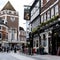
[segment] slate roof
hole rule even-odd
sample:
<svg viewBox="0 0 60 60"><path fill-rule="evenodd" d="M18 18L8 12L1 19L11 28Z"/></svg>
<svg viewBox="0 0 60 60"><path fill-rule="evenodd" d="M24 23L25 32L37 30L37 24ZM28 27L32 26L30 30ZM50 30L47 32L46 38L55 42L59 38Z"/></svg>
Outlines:
<svg viewBox="0 0 60 60"><path fill-rule="evenodd" d="M9 10L16 11L9 1L8 1L1 11L5 10Z"/></svg>

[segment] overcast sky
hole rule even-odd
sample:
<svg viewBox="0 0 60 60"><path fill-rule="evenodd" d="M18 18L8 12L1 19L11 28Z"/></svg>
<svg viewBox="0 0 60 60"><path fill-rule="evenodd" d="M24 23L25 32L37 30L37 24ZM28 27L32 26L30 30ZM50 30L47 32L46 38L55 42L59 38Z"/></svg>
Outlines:
<svg viewBox="0 0 60 60"><path fill-rule="evenodd" d="M25 30L26 27L25 23L27 22L23 19L24 14L23 16L24 12L24 5L31 5L32 4L34 0L4 0L0 0L0 11L8 1L10 1L13 6L15 9L16 10L19 12L19 26L24 27Z"/></svg>

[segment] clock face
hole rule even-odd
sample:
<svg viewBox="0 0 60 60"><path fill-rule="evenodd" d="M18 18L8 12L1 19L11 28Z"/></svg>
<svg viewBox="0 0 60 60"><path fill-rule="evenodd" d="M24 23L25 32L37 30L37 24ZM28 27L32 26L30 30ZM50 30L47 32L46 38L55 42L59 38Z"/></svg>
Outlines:
<svg viewBox="0 0 60 60"><path fill-rule="evenodd" d="M15 17L13 17L11 16L10 18L13 23L15 21Z"/></svg>

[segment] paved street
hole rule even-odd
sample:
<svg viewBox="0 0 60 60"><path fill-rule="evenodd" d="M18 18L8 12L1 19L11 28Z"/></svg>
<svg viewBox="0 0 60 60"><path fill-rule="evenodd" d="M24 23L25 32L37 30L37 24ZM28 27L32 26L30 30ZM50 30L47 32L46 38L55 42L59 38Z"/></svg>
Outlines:
<svg viewBox="0 0 60 60"><path fill-rule="evenodd" d="M0 60L60 60L60 57L58 56L45 55L33 55L33 56L20 53L12 53L14 52L6 53L7 52L1 53L0 51Z"/></svg>
<svg viewBox="0 0 60 60"><path fill-rule="evenodd" d="M0 53L0 60L20 60L10 55L8 54L10 53Z"/></svg>
<svg viewBox="0 0 60 60"><path fill-rule="evenodd" d="M27 57L23 55L18 54L20 55L13 53L5 53L7 52L3 53L0 52L0 60L36 60L36 59L29 57Z"/></svg>
<svg viewBox="0 0 60 60"><path fill-rule="evenodd" d="M18 53L14 54L16 53L11 54L10 52L10 55L15 56L13 57L17 58L21 60L60 60L60 56L48 55L31 55L33 56L29 55L28 55L20 53Z"/></svg>

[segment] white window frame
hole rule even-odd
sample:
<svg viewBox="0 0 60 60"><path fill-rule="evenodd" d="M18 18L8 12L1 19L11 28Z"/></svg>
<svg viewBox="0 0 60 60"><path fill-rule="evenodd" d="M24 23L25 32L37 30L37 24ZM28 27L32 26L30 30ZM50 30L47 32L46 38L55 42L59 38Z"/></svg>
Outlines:
<svg viewBox="0 0 60 60"><path fill-rule="evenodd" d="M47 11L47 20L51 19L50 18L50 11Z"/></svg>
<svg viewBox="0 0 60 60"><path fill-rule="evenodd" d="M45 22L43 21L44 19L43 18L43 14L41 17L41 23Z"/></svg>
<svg viewBox="0 0 60 60"><path fill-rule="evenodd" d="M54 16L54 8L55 7L51 8L51 18L55 17Z"/></svg>
<svg viewBox="0 0 60 60"><path fill-rule="evenodd" d="M46 22L46 13L44 13L44 22Z"/></svg>
<svg viewBox="0 0 60 60"><path fill-rule="evenodd" d="M6 10L3 11L6 15L7 11Z"/></svg>
<svg viewBox="0 0 60 60"><path fill-rule="evenodd" d="M9 10L7 10L7 14L9 14Z"/></svg>
<svg viewBox="0 0 60 60"><path fill-rule="evenodd" d="M55 16L58 15L58 5L56 5L55 8Z"/></svg>
<svg viewBox="0 0 60 60"><path fill-rule="evenodd" d="M14 11L11 11L12 14L14 14Z"/></svg>

